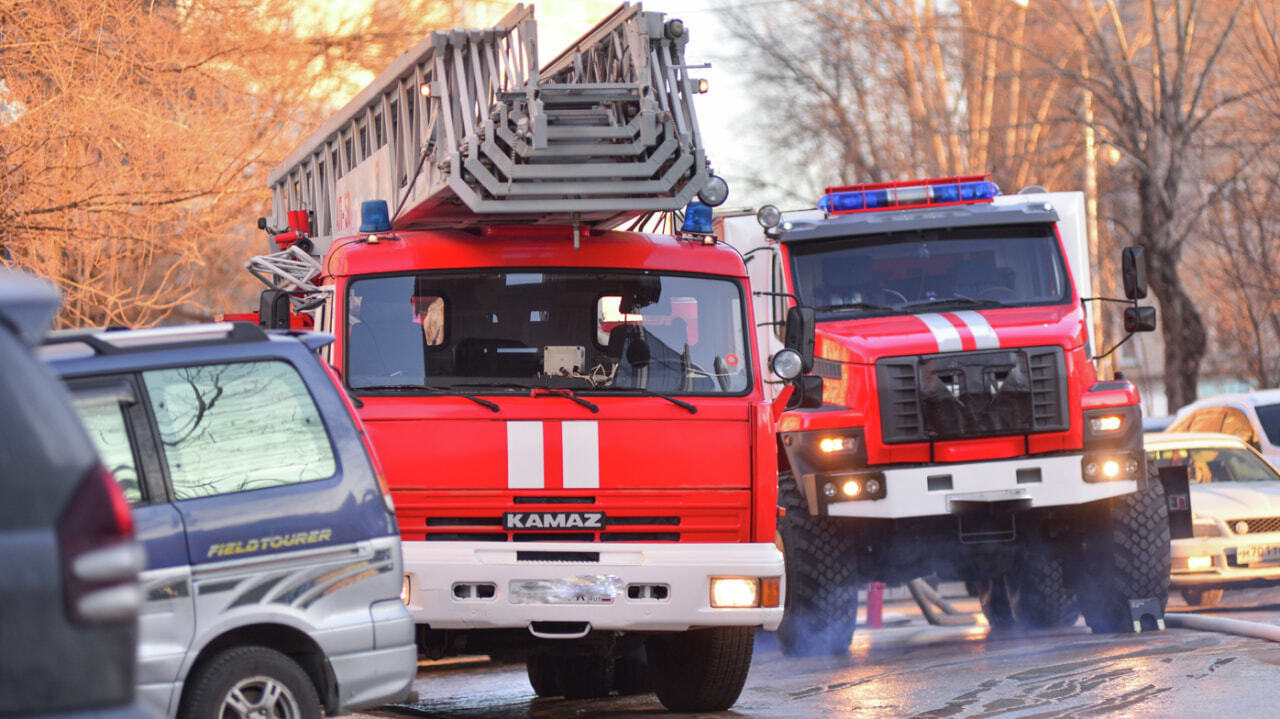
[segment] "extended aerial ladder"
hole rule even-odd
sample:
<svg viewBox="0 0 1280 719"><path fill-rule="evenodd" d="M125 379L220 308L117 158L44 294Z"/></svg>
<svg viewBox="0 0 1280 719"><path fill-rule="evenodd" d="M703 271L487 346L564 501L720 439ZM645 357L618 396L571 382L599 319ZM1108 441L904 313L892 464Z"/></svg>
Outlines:
<svg viewBox="0 0 1280 719"><path fill-rule="evenodd" d="M306 234L305 254L322 255L333 237L356 233L363 200L386 200L396 229L526 222L611 227L646 213L681 209L712 181L691 98L700 88L683 59L687 36L683 23L625 3L540 70L533 7L518 5L491 29L434 32L391 65L269 175L274 203L269 227L291 227L291 239ZM722 181L708 190L710 205L724 193ZM279 268L261 265L254 273L265 280ZM300 251L285 260L305 263Z"/></svg>

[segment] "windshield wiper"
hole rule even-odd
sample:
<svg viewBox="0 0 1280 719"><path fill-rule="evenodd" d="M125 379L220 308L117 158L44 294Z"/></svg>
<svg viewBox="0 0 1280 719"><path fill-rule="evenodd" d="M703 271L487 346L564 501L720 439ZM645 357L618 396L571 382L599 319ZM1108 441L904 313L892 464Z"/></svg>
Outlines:
<svg viewBox="0 0 1280 719"><path fill-rule="evenodd" d="M645 388L631 387L633 388L612 388L610 392L635 392L647 396L660 398L672 403L689 411L690 414L696 414L698 408L692 404L669 395Z"/></svg>
<svg viewBox="0 0 1280 719"><path fill-rule="evenodd" d="M861 309L865 309L887 311L892 311L898 308L891 306L861 301L854 301L852 302L831 304L813 307L815 311L835 311L847 309L854 310Z"/></svg>
<svg viewBox="0 0 1280 719"><path fill-rule="evenodd" d="M599 407L595 404L578 396L566 388L558 388L503 381L505 382L475 383L460 383L453 386L474 387L491 387L529 390L532 397L549 396L555 396L568 399L588 409L593 413L598 413Z"/></svg>
<svg viewBox="0 0 1280 719"><path fill-rule="evenodd" d="M500 407L496 403L486 400L463 391L457 391L449 387L433 386L418 384L400 384L396 385L377 385L352 388L364 392L374 392L387 390L394 391L424 391L461 397L487 408L494 412L500 411Z"/></svg>
<svg viewBox="0 0 1280 719"><path fill-rule="evenodd" d="M1008 307L1007 303L998 300L986 299L977 299L965 296L958 295L946 298L932 298L914 301L902 305L897 309L909 309L917 307L957 304L967 306L996 307Z"/></svg>

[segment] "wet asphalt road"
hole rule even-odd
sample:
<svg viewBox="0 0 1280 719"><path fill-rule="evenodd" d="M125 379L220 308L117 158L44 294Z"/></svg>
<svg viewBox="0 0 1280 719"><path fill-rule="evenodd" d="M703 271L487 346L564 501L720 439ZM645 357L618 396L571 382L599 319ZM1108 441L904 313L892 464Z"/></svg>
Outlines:
<svg viewBox="0 0 1280 719"><path fill-rule="evenodd" d="M1020 717L1138 716L1143 717L1268 717L1280 715L1280 643L1181 629L1135 635L1095 636L1081 623L1069 629L1026 633L991 632L984 624L967 627L934 627L926 624L910 600L886 602L886 616L901 622L878 630L858 629L848 657L792 659L782 656L769 633L759 635L753 665L741 698L730 711L697 716L720 717ZM577 701L535 698L526 680L523 664L499 664L478 659L424 665L414 686L419 694L416 703L348 716L353 717L494 717L499 719L581 717L670 717L652 695ZM1227 592L1222 606L1203 613L1280 625L1280 589ZM977 611L976 600L955 600L960 609ZM1169 611L1187 610L1176 597L1170 604Z"/></svg>

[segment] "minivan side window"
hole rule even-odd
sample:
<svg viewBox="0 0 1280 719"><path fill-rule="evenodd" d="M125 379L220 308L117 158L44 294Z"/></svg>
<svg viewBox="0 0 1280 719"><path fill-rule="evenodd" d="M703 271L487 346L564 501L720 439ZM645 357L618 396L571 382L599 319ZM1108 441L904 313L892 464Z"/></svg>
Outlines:
<svg viewBox="0 0 1280 719"><path fill-rule="evenodd" d="M113 397L77 395L74 403L86 429L101 457L105 466L114 476L129 504L139 504L143 498L139 474L123 411L124 406Z"/></svg>
<svg viewBox="0 0 1280 719"><path fill-rule="evenodd" d="M143 372L143 377L156 422L175 497L181 500L252 490L329 478L336 473L335 457L319 412L296 369L280 360L192 366Z"/></svg>

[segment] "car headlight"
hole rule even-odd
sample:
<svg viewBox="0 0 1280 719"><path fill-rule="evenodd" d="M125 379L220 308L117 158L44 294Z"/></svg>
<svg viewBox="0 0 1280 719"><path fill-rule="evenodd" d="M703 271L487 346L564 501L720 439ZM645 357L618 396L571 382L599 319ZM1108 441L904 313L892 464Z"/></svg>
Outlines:
<svg viewBox="0 0 1280 719"><path fill-rule="evenodd" d="M750 577L712 577L710 585L711 595L711 606L715 608L747 608L759 606L760 593L759 588L759 579Z"/></svg>

